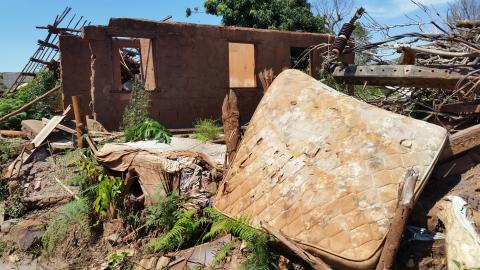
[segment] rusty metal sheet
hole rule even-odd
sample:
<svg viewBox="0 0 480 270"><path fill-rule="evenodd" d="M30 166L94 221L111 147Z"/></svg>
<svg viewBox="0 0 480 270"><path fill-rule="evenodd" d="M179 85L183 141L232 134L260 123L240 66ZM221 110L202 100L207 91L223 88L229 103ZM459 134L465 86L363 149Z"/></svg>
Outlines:
<svg viewBox="0 0 480 270"><path fill-rule="evenodd" d="M286 70L277 77L261 101L248 127L244 138L220 188L213 206L229 217L248 216L256 226L263 220L317 256L339 269L370 269L376 262L395 210L399 186L402 182L407 169L414 167L420 175L416 188L417 197L423 187L447 138L447 131L442 127L389 112L347 96L332 89L297 70Z"/></svg>
<svg viewBox="0 0 480 270"><path fill-rule="evenodd" d="M228 45L229 51L229 68L230 88L237 88L256 87L255 70L255 51L254 44L240 43L234 43L230 42Z"/></svg>

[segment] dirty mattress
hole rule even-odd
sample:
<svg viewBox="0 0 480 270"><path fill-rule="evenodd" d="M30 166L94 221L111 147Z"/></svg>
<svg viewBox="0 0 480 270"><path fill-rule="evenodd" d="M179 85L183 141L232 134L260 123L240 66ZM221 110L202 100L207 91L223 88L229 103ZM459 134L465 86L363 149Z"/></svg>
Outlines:
<svg viewBox="0 0 480 270"><path fill-rule="evenodd" d="M417 199L447 139L447 131L439 126L389 112L340 93L305 74L296 70L285 70L277 77L266 93L256 110L238 150L215 199L214 207L230 217L248 216L257 227L263 220L313 254L339 269L368 269L375 266L396 207L399 185L403 182L406 170L415 167L420 176L415 189Z"/></svg>

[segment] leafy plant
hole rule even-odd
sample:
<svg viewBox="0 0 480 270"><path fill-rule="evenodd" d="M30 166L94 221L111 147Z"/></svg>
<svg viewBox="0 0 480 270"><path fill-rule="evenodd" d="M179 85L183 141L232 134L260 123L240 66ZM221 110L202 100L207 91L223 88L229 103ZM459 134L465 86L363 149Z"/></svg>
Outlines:
<svg viewBox="0 0 480 270"><path fill-rule="evenodd" d="M158 140L161 142L169 144L172 136L171 132L162 125L157 121L147 118L132 128L125 130L125 137L127 141L134 141L149 140L153 139L154 140Z"/></svg>
<svg viewBox="0 0 480 270"><path fill-rule="evenodd" d="M185 200L176 193L171 193L157 204L150 206L147 210L148 214L145 225L146 223L147 228L154 227L161 228L168 232L175 224L184 211L181 207L181 205Z"/></svg>
<svg viewBox="0 0 480 270"><path fill-rule="evenodd" d="M95 200L95 211L102 216L107 216L110 205L112 202L115 206L119 201L120 195L123 189L123 182L121 178L112 176L108 177L104 176L99 178L100 182L98 185L97 196Z"/></svg>
<svg viewBox="0 0 480 270"><path fill-rule="evenodd" d="M54 73L50 71L45 71L36 75L34 79L25 86L15 91L8 94L4 97L0 97L0 116L5 115L19 108L30 101L53 88L57 82L57 79ZM60 93L56 93L56 94L41 101L31 107L25 111L9 118L7 120L0 123L0 129L16 129L20 127L20 122L25 119L35 119L39 120L43 117L49 118L54 114L54 109L52 105L56 100L60 98Z"/></svg>
<svg viewBox="0 0 480 270"><path fill-rule="evenodd" d="M223 128L219 125L218 125L216 121L212 119L198 119L194 124L195 129L194 136L196 139L204 141L212 141L217 139L219 134L223 131Z"/></svg>
<svg viewBox="0 0 480 270"><path fill-rule="evenodd" d="M86 174L82 172L81 173L73 176L65 180L65 184L71 186L81 186L85 185L88 178Z"/></svg>
<svg viewBox="0 0 480 270"><path fill-rule="evenodd" d="M199 216L197 211L194 209L188 210L182 213L179 218L174 225L163 237L151 240L147 245L147 248L155 252L164 251L171 251L179 249L182 245L191 240L201 226L208 223L208 219L204 217Z"/></svg>
<svg viewBox="0 0 480 270"><path fill-rule="evenodd" d="M76 224L85 233L89 234L89 205L87 201L83 199L73 201L63 206L59 211L57 216L52 219L49 223L45 233L42 238L42 242L44 253L48 256L53 252L57 245L63 241L66 237L70 231L71 226Z"/></svg>
<svg viewBox="0 0 480 270"><path fill-rule="evenodd" d="M118 269L125 270L129 270L133 268L133 264L130 260L129 257L132 255L129 253L124 251L119 253L115 252L109 256L108 263L113 267L120 268Z"/></svg>

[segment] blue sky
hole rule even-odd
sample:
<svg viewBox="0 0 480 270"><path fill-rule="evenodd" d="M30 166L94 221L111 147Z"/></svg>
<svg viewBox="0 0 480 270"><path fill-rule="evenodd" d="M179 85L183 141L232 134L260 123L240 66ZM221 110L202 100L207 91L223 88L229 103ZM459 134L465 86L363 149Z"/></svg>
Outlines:
<svg viewBox="0 0 480 270"><path fill-rule="evenodd" d="M52 22L55 16L68 6L73 8L72 12L86 17L94 24L107 24L110 17L126 17L152 19L161 19L169 15L173 16L173 21L209 24L220 24L220 18L202 13L192 15L189 19L185 17L185 11L186 7L202 7L203 0L139 0L135 1L129 0L66 0L3 0L1 4L2 14L0 18L0 72L9 71L20 71L28 59L36 49L36 40L45 38L46 31L35 29L36 25L46 25ZM369 14L382 24L392 24L406 22L405 14L413 17L418 15L425 19L425 15L420 12L418 8L408 0L357 0L352 2L353 7L364 6ZM445 12L447 0L419 0L429 6L433 6L441 13Z"/></svg>

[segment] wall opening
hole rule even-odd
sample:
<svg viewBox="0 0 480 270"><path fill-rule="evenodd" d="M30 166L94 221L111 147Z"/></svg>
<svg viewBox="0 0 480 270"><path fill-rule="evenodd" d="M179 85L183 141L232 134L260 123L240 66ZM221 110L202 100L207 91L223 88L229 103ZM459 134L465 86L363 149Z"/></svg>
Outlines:
<svg viewBox="0 0 480 270"><path fill-rule="evenodd" d="M229 88L256 88L255 63L255 45L248 43L239 43L229 42L228 46L229 62Z"/></svg>
<svg viewBox="0 0 480 270"><path fill-rule="evenodd" d="M120 75L121 83L121 90L128 91L132 91L132 86L135 80L141 80L141 66L142 62L140 50L139 48L129 47L124 47L119 49L120 59L119 63L121 72L120 71L121 77Z"/></svg>
<svg viewBox="0 0 480 270"><path fill-rule="evenodd" d="M293 68L301 70L309 74L310 54L308 48L300 47L291 47L290 50L290 59L291 59L290 63L290 67Z"/></svg>

